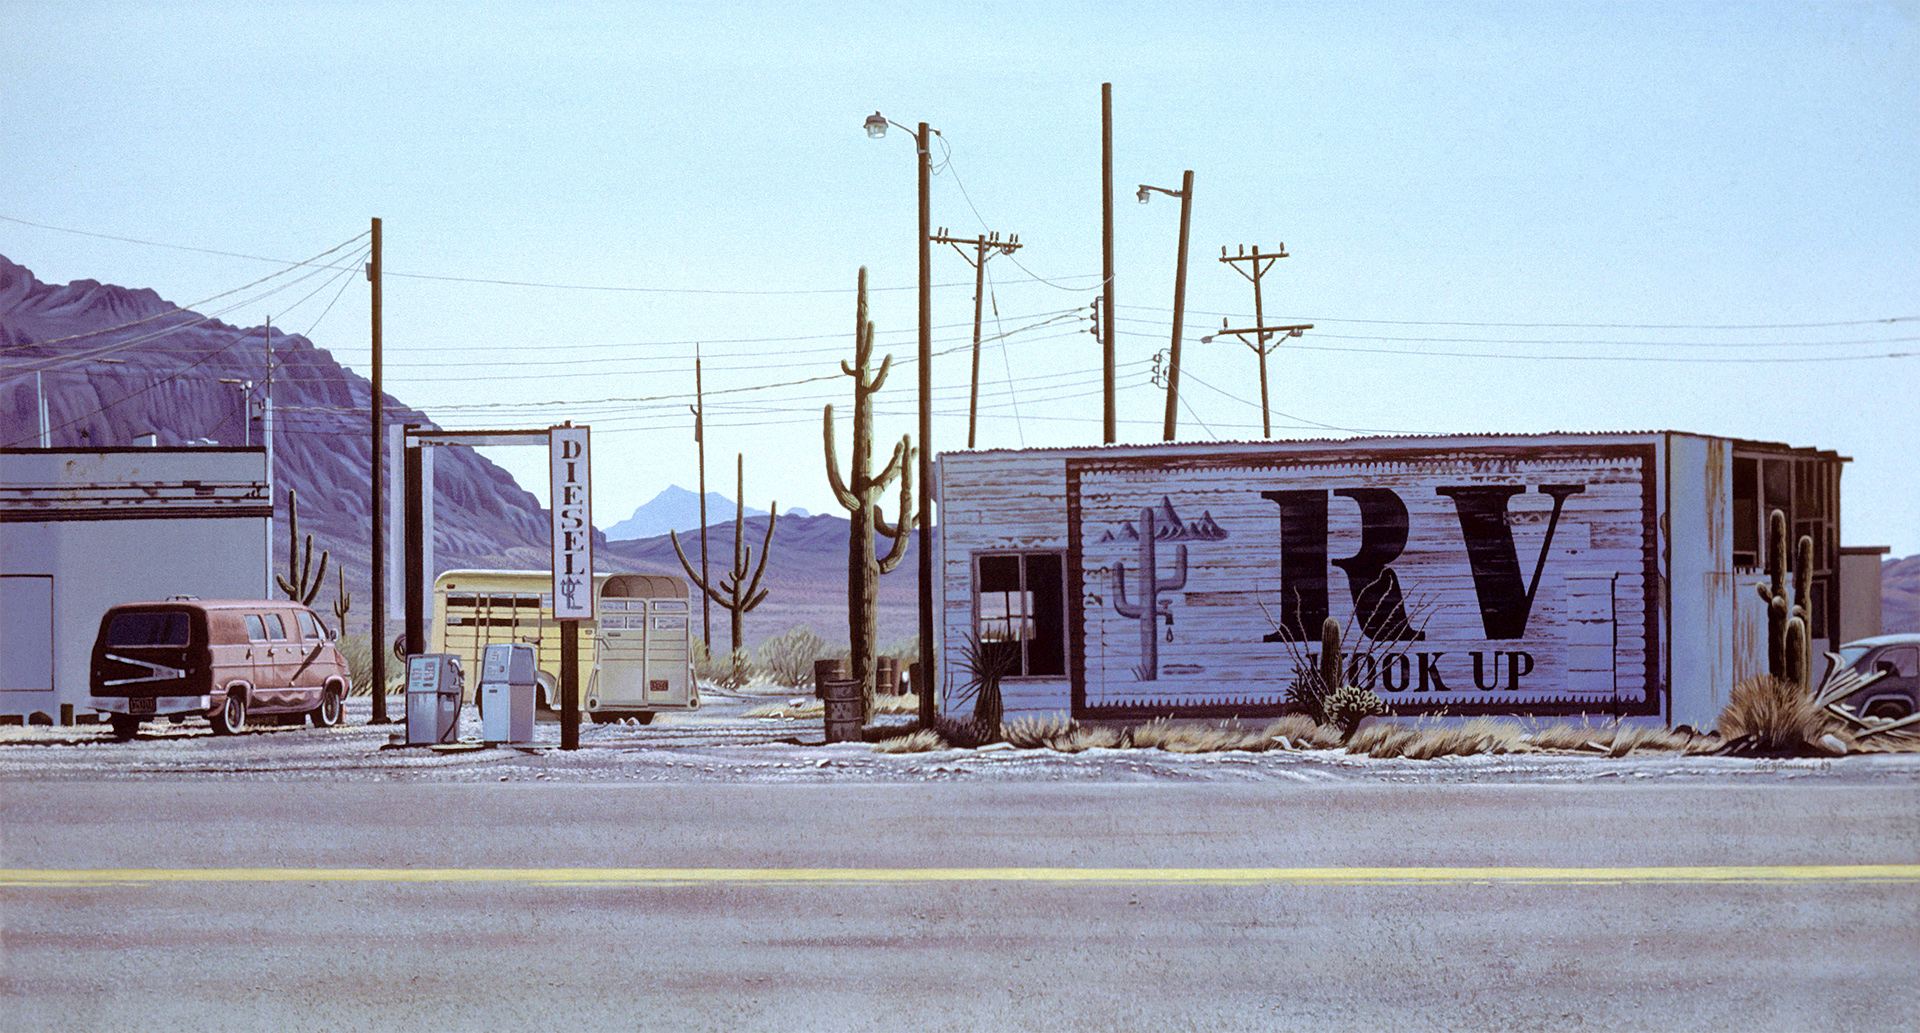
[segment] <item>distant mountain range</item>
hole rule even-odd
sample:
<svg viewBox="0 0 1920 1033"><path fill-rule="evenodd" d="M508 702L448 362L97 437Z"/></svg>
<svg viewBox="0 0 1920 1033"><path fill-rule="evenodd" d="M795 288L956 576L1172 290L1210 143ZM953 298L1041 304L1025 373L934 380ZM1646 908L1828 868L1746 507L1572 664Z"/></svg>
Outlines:
<svg viewBox="0 0 1920 1033"><path fill-rule="evenodd" d="M80 279L63 286L40 283L29 270L0 255L0 447L33 447L38 439L35 369L41 371L54 447L125 447L152 433L160 446L261 444L260 422L242 398L240 382L264 381L269 357L262 328L240 328L175 306L155 293ZM276 543L286 541L287 489L297 491L299 525L344 573L354 603L348 629L364 631L369 613L369 382L302 336L274 329L272 337L275 424ZM435 572L457 568L543 569L550 562L548 513L509 474L470 449L449 446L436 453ZM765 584L773 591L745 622L749 645L805 622L830 641L845 639L847 521L837 516L780 518ZM610 542L595 533L599 569L682 573L664 530L698 527L696 495L672 487L614 529L639 540ZM884 642L912 634L914 589L911 558L901 573L882 579L880 619ZM717 574L732 563L732 502L710 496L709 554ZM436 426L426 414L387 394L384 403L390 421ZM764 514L747 520L748 542L757 552L766 528ZM337 581L330 567L317 605L324 610L335 598ZM716 648L726 649L727 615L715 606ZM699 564L698 535L684 535L691 563ZM649 528L655 502L665 514ZM683 503L692 520L674 513Z"/></svg>
<svg viewBox="0 0 1920 1033"><path fill-rule="evenodd" d="M660 536L672 531L696 530L701 526L700 497L698 493L675 485L670 485L634 511L631 516L603 529L609 540L633 540ZM707 503L706 521L709 525L733 521L736 506L733 500L717 492L709 492L706 497ZM745 510L746 517L765 516L767 512L748 505ZM806 510L794 507L782 515L804 517L809 515Z"/></svg>

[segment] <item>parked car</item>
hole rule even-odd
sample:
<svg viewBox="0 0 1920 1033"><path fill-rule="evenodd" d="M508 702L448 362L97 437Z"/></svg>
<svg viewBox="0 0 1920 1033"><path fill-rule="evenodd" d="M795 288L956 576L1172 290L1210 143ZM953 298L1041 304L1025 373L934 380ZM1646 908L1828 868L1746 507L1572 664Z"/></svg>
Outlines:
<svg viewBox="0 0 1920 1033"><path fill-rule="evenodd" d="M1844 702L1856 712L1866 716L1899 719L1920 710L1920 634L1905 633L1871 637L1844 644L1839 651L1842 666L1849 667L1864 675L1884 670L1886 676Z"/></svg>
<svg viewBox="0 0 1920 1033"><path fill-rule="evenodd" d="M349 668L333 642L333 636L309 608L284 600L200 600L178 596L164 601L121 604L110 608L102 618L90 662L91 708L106 714L117 739L130 739L144 720L163 717L205 716L216 734L237 734L261 715L301 714L319 728L338 724L350 681Z"/></svg>

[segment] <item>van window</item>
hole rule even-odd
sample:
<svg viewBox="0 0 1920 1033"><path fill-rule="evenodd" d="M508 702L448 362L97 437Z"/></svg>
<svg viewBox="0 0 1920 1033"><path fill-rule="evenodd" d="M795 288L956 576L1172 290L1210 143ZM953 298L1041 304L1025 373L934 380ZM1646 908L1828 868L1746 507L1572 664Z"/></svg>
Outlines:
<svg viewBox="0 0 1920 1033"><path fill-rule="evenodd" d="M1892 663L1895 677L1910 678L1915 676L1920 665L1920 650L1913 646L1897 646L1880 650L1875 659L1876 666L1882 663Z"/></svg>
<svg viewBox="0 0 1920 1033"><path fill-rule="evenodd" d="M247 614L245 618L249 641L265 641L267 636L264 625L259 615Z"/></svg>
<svg viewBox="0 0 1920 1033"><path fill-rule="evenodd" d="M270 641L285 641L287 637L286 630L279 614L267 614L263 616L267 637Z"/></svg>
<svg viewBox="0 0 1920 1033"><path fill-rule="evenodd" d="M114 647L149 646L180 647L189 645L189 616L182 612L132 612L116 614L109 623L107 631L107 645Z"/></svg>
<svg viewBox="0 0 1920 1033"><path fill-rule="evenodd" d="M307 640L317 642L326 638L313 614L304 610L296 611L295 616L303 637Z"/></svg>

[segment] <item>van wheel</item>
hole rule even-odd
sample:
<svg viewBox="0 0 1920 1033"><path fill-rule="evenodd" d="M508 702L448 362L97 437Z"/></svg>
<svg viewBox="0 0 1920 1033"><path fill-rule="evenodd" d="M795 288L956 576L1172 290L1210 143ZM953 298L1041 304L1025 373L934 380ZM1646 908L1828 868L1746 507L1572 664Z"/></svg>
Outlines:
<svg viewBox="0 0 1920 1033"><path fill-rule="evenodd" d="M141 719L135 716L115 713L110 715L109 719L114 740L122 742L131 740L134 736L141 724Z"/></svg>
<svg viewBox="0 0 1920 1033"><path fill-rule="evenodd" d="M308 714L315 728L328 728L339 724L342 716L342 702L340 694L332 688L326 688L319 705Z"/></svg>
<svg viewBox="0 0 1920 1033"><path fill-rule="evenodd" d="M210 716L214 734L227 735L244 733L247 729L247 708L244 694L237 690L229 690L223 708Z"/></svg>

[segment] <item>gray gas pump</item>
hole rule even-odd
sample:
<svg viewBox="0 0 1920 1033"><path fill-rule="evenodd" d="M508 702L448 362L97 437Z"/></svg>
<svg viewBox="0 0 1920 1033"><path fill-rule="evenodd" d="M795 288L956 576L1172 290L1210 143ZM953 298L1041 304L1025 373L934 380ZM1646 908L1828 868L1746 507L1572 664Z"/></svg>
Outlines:
<svg viewBox="0 0 1920 1033"><path fill-rule="evenodd" d="M533 742L535 697L535 654L531 645L499 643L485 646L479 686L476 695L482 717L482 740L489 744L527 744Z"/></svg>
<svg viewBox="0 0 1920 1033"><path fill-rule="evenodd" d="M407 745L450 744L456 741L464 687L464 676L458 656L453 654L422 654L408 657L407 698Z"/></svg>

